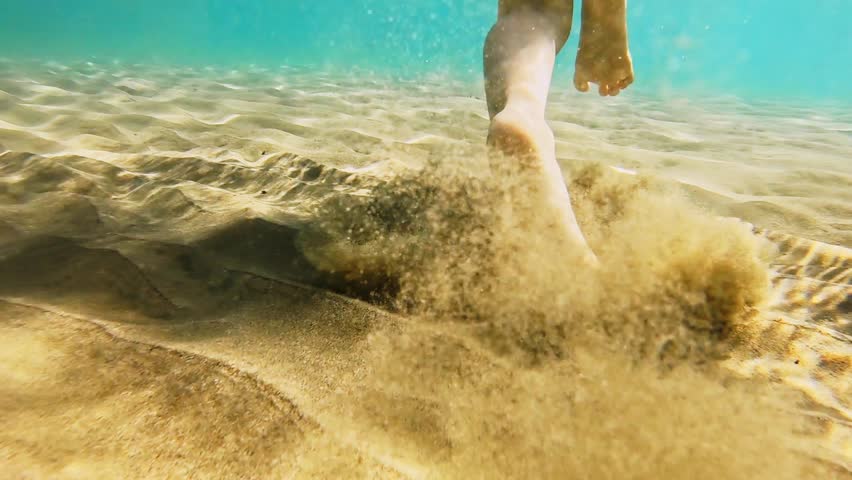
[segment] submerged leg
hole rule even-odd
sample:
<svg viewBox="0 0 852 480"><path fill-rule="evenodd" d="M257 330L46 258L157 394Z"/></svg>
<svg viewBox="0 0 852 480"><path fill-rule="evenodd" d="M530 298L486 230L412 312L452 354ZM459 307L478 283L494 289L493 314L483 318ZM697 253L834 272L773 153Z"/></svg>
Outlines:
<svg viewBox="0 0 852 480"><path fill-rule="evenodd" d="M582 13L582 23L579 46L577 54L574 82L577 89L586 92L589 88L589 82L598 84L600 96L614 96L631 84L634 79L633 67L628 45L626 10L626 0L583 0Z"/></svg>
<svg viewBox="0 0 852 480"><path fill-rule="evenodd" d="M545 108L556 55L570 34L573 5L570 0L500 0L499 19L488 34L484 49L484 62L486 95L491 122L488 138L488 144L498 151L497 161L512 162L508 167L518 169L532 182L523 193L540 212L535 212L542 217L551 217L558 234L573 248L577 248L590 262L595 260L580 230L573 212L568 191L555 156L555 144L553 134L545 120ZM506 165L497 165L497 169L505 171Z"/></svg>

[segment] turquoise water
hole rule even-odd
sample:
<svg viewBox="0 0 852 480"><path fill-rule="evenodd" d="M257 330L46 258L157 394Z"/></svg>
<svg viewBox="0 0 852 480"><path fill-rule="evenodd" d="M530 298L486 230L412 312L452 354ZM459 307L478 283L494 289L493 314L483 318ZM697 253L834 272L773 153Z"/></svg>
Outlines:
<svg viewBox="0 0 852 480"><path fill-rule="evenodd" d="M433 71L473 77L481 74L481 43L496 14L496 0L427 0L415 1L371 0L154 0L139 2L105 0L3 0L0 16L0 57L63 61L91 60L204 65L261 65L302 64L330 67L356 66L408 76ZM638 0L629 2L629 23L638 89L692 92L766 98L851 101L852 91L848 86L852 73L852 0L728 0L706 1ZM571 85L569 77L576 34L561 58L556 84Z"/></svg>

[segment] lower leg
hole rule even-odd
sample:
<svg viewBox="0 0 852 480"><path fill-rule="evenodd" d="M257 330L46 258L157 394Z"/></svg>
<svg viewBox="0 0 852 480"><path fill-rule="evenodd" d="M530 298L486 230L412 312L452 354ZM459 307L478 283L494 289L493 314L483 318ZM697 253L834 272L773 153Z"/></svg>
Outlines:
<svg viewBox="0 0 852 480"><path fill-rule="evenodd" d="M557 12L526 7L515 8L508 12L502 11L499 19L488 35L484 50L486 95L491 122L488 143L500 152L499 162L517 162L508 167L523 170L531 180L531 185L524 185L524 200L543 210L535 214L545 217L552 216L561 237L592 261L594 257L587 245L572 210L569 195L555 156L555 145L553 135L544 118L546 103L556 54L567 38L570 27L570 2L567 11Z"/></svg>
<svg viewBox="0 0 852 480"><path fill-rule="evenodd" d="M552 133L545 121L544 115L556 52L552 29L540 13L532 10L521 10L501 17L490 32L486 40L484 56L486 98L491 122L488 139L488 143L525 164L546 163L541 161L554 149Z"/></svg>
<svg viewBox="0 0 852 480"><path fill-rule="evenodd" d="M551 80L555 57L566 41L571 27L572 3L562 0L561 9L547 8L543 5L553 0L500 0L500 17L488 34L484 49L484 64L488 109L491 117L502 111L509 96L515 99L529 102L529 106L543 113Z"/></svg>

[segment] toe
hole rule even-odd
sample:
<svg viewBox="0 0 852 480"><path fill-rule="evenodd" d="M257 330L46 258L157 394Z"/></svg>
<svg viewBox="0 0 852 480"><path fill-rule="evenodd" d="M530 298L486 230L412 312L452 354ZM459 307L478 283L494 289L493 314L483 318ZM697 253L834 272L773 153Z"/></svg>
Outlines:
<svg viewBox="0 0 852 480"><path fill-rule="evenodd" d="M574 79L574 84L576 89L581 92L587 92L589 89L589 85L588 78L583 74L579 72L575 72Z"/></svg>

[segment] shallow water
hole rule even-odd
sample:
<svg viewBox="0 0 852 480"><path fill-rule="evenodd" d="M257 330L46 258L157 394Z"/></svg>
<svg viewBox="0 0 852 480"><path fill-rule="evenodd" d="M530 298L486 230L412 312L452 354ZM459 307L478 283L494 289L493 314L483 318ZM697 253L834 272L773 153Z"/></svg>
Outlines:
<svg viewBox="0 0 852 480"><path fill-rule="evenodd" d="M410 77L437 71L474 79L480 78L482 40L496 17L496 0L421 0L415 3L380 0L344 0L298 1L256 0L235 2L227 0L151 0L141 4L103 0L76 0L73 5L61 0L6 0L0 22L0 57L64 61L96 60L203 66L291 65L356 67ZM696 1L673 7L668 0L648 0L628 3L631 47L639 81L631 88L651 92L685 91L698 96L728 94L786 102L793 98L826 102L852 102L846 79L852 77L852 39L847 20L852 14L852 6L847 0L822 0L817 4L787 0L715 0L711 7ZM575 8L574 31L557 68L557 85L570 87L581 9Z"/></svg>
<svg viewBox="0 0 852 480"><path fill-rule="evenodd" d="M638 83L617 98L602 99L570 90L571 55L561 56L547 113L578 220L599 262L592 268L558 240L525 176L489 159L483 143L488 124L479 64L482 39L494 18L495 2L451 0L389 5L379 0L299 2L158 1L132 4L10 1L0 19L0 412L0 470L22 478L844 478L852 477L852 100L845 82L850 70L849 2L717 2L705 11L690 3L675 11L664 1L630 2L631 43Z"/></svg>

